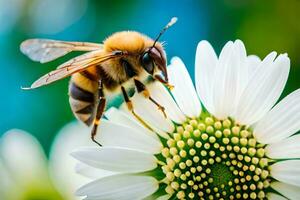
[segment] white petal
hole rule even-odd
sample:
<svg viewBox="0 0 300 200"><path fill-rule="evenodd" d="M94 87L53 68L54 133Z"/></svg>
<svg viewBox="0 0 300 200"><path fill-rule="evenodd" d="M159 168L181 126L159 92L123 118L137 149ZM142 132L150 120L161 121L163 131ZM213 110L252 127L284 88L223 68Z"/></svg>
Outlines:
<svg viewBox="0 0 300 200"><path fill-rule="evenodd" d="M146 123L150 125L150 127L155 127L163 131L169 132L173 132L174 128L175 128L173 123L169 118L165 118L162 112L151 102L147 99L141 94L137 93L136 92L132 98L131 98L134 108L134 110L138 116L142 118Z"/></svg>
<svg viewBox="0 0 300 200"><path fill-rule="evenodd" d="M295 186L287 184L280 182L273 182L272 184L271 182L271 187L275 190L277 191L289 199L294 200L299 200L300 198L300 187Z"/></svg>
<svg viewBox="0 0 300 200"><path fill-rule="evenodd" d="M23 131L14 129L7 132L2 136L0 149L3 160L8 169L15 180L17 182L23 186L38 186L42 187L49 186L50 184L47 168L47 162L46 157L42 148L38 141L32 136L28 133ZM31 171L33 173L27 173Z"/></svg>
<svg viewBox="0 0 300 200"><path fill-rule="evenodd" d="M201 105L191 79L187 70L184 64L180 58L176 57L174 57L173 59L172 57L170 68L169 66L168 71L170 75L170 83L175 86L174 87L174 88L171 92L175 99L178 105L184 114L190 117L198 117L201 113Z"/></svg>
<svg viewBox="0 0 300 200"><path fill-rule="evenodd" d="M154 193L158 188L158 183L156 179L152 177L146 176L122 175L117 175L113 176L107 177L94 181L84 186L77 191L77 195L82 196L86 196L88 200L113 200L117 199L120 200L125 200L142 199Z"/></svg>
<svg viewBox="0 0 300 200"><path fill-rule="evenodd" d="M197 92L201 101L204 106L210 113L214 113L213 98L212 87L213 89L213 82L215 75L215 70L217 66L217 64L218 58L209 42L205 41L201 41L198 45L197 47L195 65L195 83Z"/></svg>
<svg viewBox="0 0 300 200"><path fill-rule="evenodd" d="M111 107L110 109L105 112L105 118L106 116L109 120L109 121L123 125L123 126L127 126L131 128L136 130L139 133L148 135L159 141L159 139L155 133L146 128L142 125L134 118L130 115L121 110Z"/></svg>
<svg viewBox="0 0 300 200"><path fill-rule="evenodd" d="M167 200L171 198L172 196L173 195L167 194L160 196L158 196L162 194L154 194L149 196L148 197L143 199L144 200Z"/></svg>
<svg viewBox="0 0 300 200"><path fill-rule="evenodd" d="M267 144L266 151L266 155L271 158L277 159L300 158L300 136L299 134L280 141L279 142L268 145Z"/></svg>
<svg viewBox="0 0 300 200"><path fill-rule="evenodd" d="M254 75L256 70L257 70L261 63L261 59L258 56L254 55L249 55L247 58L246 63L248 70L248 78L246 82L248 82L248 81L250 78L251 77Z"/></svg>
<svg viewBox="0 0 300 200"><path fill-rule="evenodd" d="M74 194L77 188L89 182L90 180L76 173L74 169L78 161L69 155L73 150L82 146L95 146L95 144L91 141L90 136L90 129L84 125L78 122L74 122L68 124L61 129L57 135L51 147L50 153L49 164L49 168L50 174L56 188L61 194L65 199L75 199Z"/></svg>
<svg viewBox="0 0 300 200"><path fill-rule="evenodd" d="M177 123L182 123L186 121L186 118L181 111L175 102L170 94L167 90L161 83L155 82L153 83L148 85L147 87L150 93L151 97L164 107L167 115L171 120ZM170 73L169 69L168 72ZM171 73L170 76L172 76ZM198 98L197 95L196 98Z"/></svg>
<svg viewBox="0 0 300 200"><path fill-rule="evenodd" d="M240 99L239 104L237 108L236 119L239 123L243 124L250 125L256 122L264 116L268 112L278 99L283 90L288 77L290 61L287 55L280 55L273 63L276 53L270 53L262 62L258 69L255 73L250 79L247 86L244 91Z"/></svg>
<svg viewBox="0 0 300 200"><path fill-rule="evenodd" d="M297 186L300 186L300 160L286 160L288 161L283 161L275 163L276 164L271 165L271 176L276 179L282 182L290 184Z"/></svg>
<svg viewBox="0 0 300 200"><path fill-rule="evenodd" d="M268 193L267 195L267 199L270 200L287 200L287 199L277 194L273 193Z"/></svg>
<svg viewBox="0 0 300 200"><path fill-rule="evenodd" d="M94 180L105 177L110 176L117 174L118 173L114 172L97 168L89 166L89 165L82 163L77 163L75 167L75 172L90 179Z"/></svg>
<svg viewBox="0 0 300 200"><path fill-rule="evenodd" d="M251 55L247 57L244 63L245 67L242 69L245 69L241 75L241 79L239 85L244 89L240 91L242 92L245 89L248 84L249 81L255 73L259 66L260 66L261 62L260 58L258 56L254 55ZM237 110L235 112L235 114L239 111ZM236 104L236 109L237 109L237 105ZM240 96L242 94L241 92ZM236 118L235 116L233 117Z"/></svg>
<svg viewBox="0 0 300 200"><path fill-rule="evenodd" d="M239 74L237 77L238 77L237 96L238 97L236 103L234 107L235 108L234 113L231 114L233 118L236 118L235 115L238 111L237 109L236 111L239 101L239 100L250 79L254 74L261 62L260 58L257 56L253 55L247 56L246 54L246 50L244 44L240 41L239 40L235 41L235 43L236 48L238 48L239 56L237 56L237 60L239 57L240 62L240 66L238 70L237 70Z"/></svg>
<svg viewBox="0 0 300 200"><path fill-rule="evenodd" d="M245 64L246 60L246 53L245 48L243 44L240 40L236 40L233 45L232 42L228 42L223 49L221 53L218 65L215 76L214 89L214 103L215 111L214 115L219 119L223 119L229 116L233 116L239 100L241 94L244 89L245 85L245 81L243 77L248 70Z"/></svg>
<svg viewBox="0 0 300 200"><path fill-rule="evenodd" d="M279 142L283 139L288 137L300 130L300 88L286 97L281 101L269 112L255 125L254 130L255 137L262 143L268 143L266 144L272 143Z"/></svg>
<svg viewBox="0 0 300 200"><path fill-rule="evenodd" d="M220 54L218 63L216 68L214 81L212 91L213 89L214 114L213 112L214 116L215 116L220 119L223 119L227 117L229 113L228 110L232 110L232 103L228 108L226 97L227 99L228 95L227 92L230 92L227 90L236 90L236 84L230 87L228 86L228 82L230 82L226 80L227 76L229 81L230 80L234 74L232 69L236 69L237 63L233 63L235 62L234 56L236 52L234 52L234 46L232 41L230 41L225 44ZM236 76L232 81L236 82ZM230 94L230 96L234 98L234 94ZM226 107L224 106L223 105L223 101L226 105Z"/></svg>
<svg viewBox="0 0 300 200"><path fill-rule="evenodd" d="M157 200L167 200L171 198L171 195L167 194L162 196L161 196L156 199Z"/></svg>
<svg viewBox="0 0 300 200"><path fill-rule="evenodd" d="M81 148L71 153L72 156L81 161L91 166L102 169L111 171L120 172L142 172L146 171L151 170L157 167L157 160L153 155L142 152L129 149L125 149L112 147L105 147L100 148L99 147L91 148L85 147L87 148Z"/></svg>
<svg viewBox="0 0 300 200"><path fill-rule="evenodd" d="M159 153L162 148L162 145L160 141L156 140L145 132L141 132L140 130L136 130L132 128L118 124L113 123L109 121L102 119L101 124L98 129L98 132L96 136L96 140L100 142L102 145L107 146L121 147L134 149L147 152L154 154Z"/></svg>
<svg viewBox="0 0 300 200"><path fill-rule="evenodd" d="M247 58L247 54L246 49L244 43L240 40L236 40L234 43L234 47L237 54L235 59L239 60L238 63L238 68L236 72L237 74L236 76L238 80L237 81L236 101L235 104L233 112L237 108L237 105L239 101L239 99L249 80L249 71L248 65L251 59L251 57L249 60L249 55ZM234 114L234 112L230 113L230 114Z"/></svg>
<svg viewBox="0 0 300 200"><path fill-rule="evenodd" d="M7 199L22 199L22 193L24 188L23 188L16 184L15 180L14 180L12 175L4 165L5 164L1 162L1 158L0 160L0 199L6 200Z"/></svg>
<svg viewBox="0 0 300 200"><path fill-rule="evenodd" d="M158 128L158 125L154 125L155 120L151 119L152 118L148 116L148 121L143 118L141 119L147 124L143 124L139 119L138 121L137 117L132 114L133 113L128 110L126 103L124 103L118 108L123 111L122 112L126 113L130 118L141 126L143 126L144 129L147 129L148 132L151 133L151 137L153 134L158 141L160 141L161 140L157 137L159 136L166 139L169 139L170 137L167 132L166 132L160 128ZM171 120L168 120L168 123L172 123ZM175 128L174 125L171 124L172 127L173 125L173 129ZM171 127L167 128L168 129ZM138 96L137 98L139 98Z"/></svg>

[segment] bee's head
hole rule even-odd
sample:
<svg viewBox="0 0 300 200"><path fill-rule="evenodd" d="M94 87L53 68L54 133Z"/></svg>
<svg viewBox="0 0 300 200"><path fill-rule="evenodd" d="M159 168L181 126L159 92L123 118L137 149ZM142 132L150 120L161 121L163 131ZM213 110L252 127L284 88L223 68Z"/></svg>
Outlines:
<svg viewBox="0 0 300 200"><path fill-rule="evenodd" d="M145 50L141 57L141 63L143 67L149 74L153 76L160 81L166 83L168 83L168 77L166 65L166 56L164 51L161 45L155 45L157 44L159 39L164 32L175 23L176 23L177 19L176 17L173 17L169 23L163 28L151 46ZM154 74L155 70L156 72L155 66L157 66L157 71L159 71L163 74L164 78L163 80L158 74Z"/></svg>
<svg viewBox="0 0 300 200"><path fill-rule="evenodd" d="M168 77L166 65L166 56L164 50L160 47L150 47L146 49L142 55L141 54L140 61L142 66L151 76L155 77L155 76L161 73L164 77L164 81L167 82L168 82ZM158 74L154 74L157 73L159 73Z"/></svg>

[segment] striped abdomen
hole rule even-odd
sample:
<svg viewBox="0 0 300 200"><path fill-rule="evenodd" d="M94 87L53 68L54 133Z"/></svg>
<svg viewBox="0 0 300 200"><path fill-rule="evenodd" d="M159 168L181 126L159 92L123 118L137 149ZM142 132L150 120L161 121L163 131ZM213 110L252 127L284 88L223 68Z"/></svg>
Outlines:
<svg viewBox="0 0 300 200"><path fill-rule="evenodd" d="M98 89L98 83L96 80L92 80L91 77L87 76L83 73L77 73L72 76L69 86L69 100L71 108L76 118L88 125L91 125L94 119L96 104L98 96L97 91L98 93L97 87Z"/></svg>

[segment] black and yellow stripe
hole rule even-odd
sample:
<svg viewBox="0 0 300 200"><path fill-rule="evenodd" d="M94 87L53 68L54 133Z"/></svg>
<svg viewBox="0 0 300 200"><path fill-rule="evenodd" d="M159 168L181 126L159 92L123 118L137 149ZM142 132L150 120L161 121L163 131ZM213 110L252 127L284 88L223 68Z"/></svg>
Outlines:
<svg viewBox="0 0 300 200"><path fill-rule="evenodd" d="M91 76L89 77L86 72L82 73L78 73L73 75L69 85L69 100L71 108L76 118L88 125L92 124L95 117L95 112L98 95L97 92L97 84L98 84Z"/></svg>

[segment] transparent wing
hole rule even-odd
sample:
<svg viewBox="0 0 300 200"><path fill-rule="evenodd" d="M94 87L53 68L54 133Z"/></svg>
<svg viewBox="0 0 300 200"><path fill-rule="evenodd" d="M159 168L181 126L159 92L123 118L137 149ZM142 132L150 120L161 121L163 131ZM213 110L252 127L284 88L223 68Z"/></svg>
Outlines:
<svg viewBox="0 0 300 200"><path fill-rule="evenodd" d="M31 59L38 62L45 63L53 60L63 56L72 51L91 51L98 50L103 48L103 45L101 44L85 42L75 42L63 41L44 39L30 39L21 43L20 48L21 52L26 55Z"/></svg>
<svg viewBox="0 0 300 200"><path fill-rule="evenodd" d="M96 51L90 52L74 58L66 62L61 65L55 70L54 70L43 76L36 81L28 88L22 88L25 89L32 89L40 87L44 85L47 85L51 83L69 76L75 73L83 71L87 68L98 65L99 64L113 58L120 56L120 54L112 53L108 54L103 52L102 50L100 50Z"/></svg>

